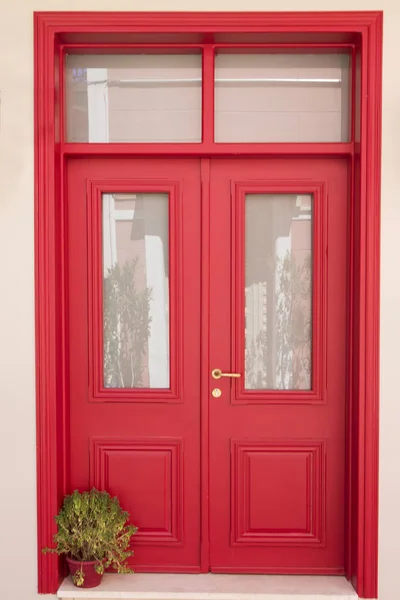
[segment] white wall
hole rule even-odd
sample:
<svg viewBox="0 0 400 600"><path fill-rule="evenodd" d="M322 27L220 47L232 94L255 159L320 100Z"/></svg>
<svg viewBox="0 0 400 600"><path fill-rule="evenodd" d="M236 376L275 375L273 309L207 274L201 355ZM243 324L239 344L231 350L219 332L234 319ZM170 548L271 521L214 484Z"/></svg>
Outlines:
<svg viewBox="0 0 400 600"><path fill-rule="evenodd" d="M0 139L0 332L0 598L6 600L33 600L36 596L36 531L34 341L33 212L33 10L275 10L370 10L383 9L385 14L383 108L382 235L382 321L381 344L382 367L380 482L380 600L395 600L399 599L398 571L400 528L400 433L399 352L400 326L400 270L398 266L398 246L400 219L400 71L398 64L400 53L400 0L301 0L281 0L278 4L261 0L194 0L190 3L185 0L106 0L0 0L0 82L1 104Z"/></svg>

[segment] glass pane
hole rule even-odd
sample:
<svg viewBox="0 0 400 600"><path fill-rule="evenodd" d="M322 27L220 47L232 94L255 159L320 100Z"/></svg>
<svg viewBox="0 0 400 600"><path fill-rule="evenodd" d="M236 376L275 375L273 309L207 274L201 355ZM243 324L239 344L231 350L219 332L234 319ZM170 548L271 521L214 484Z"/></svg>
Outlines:
<svg viewBox="0 0 400 600"><path fill-rule="evenodd" d="M289 195L247 194L245 208L245 388L251 389L309 390L311 386L312 354L312 197L308 195Z"/></svg>
<svg viewBox="0 0 400 600"><path fill-rule="evenodd" d="M289 54L220 54L216 56L215 67L216 88L215 93L215 141L220 142L343 142L349 139L348 131L350 98L349 91L349 56L344 54L299 55Z"/></svg>
<svg viewBox="0 0 400 600"><path fill-rule="evenodd" d="M130 54L132 55L68 55L66 62L66 75L67 141L72 142L201 142L201 120L202 60L200 54L188 55Z"/></svg>
<svg viewBox="0 0 400 600"><path fill-rule="evenodd" d="M168 194L133 194L103 194L102 201L103 211L103 280L104 386L110 388L169 388L169 289Z"/></svg>

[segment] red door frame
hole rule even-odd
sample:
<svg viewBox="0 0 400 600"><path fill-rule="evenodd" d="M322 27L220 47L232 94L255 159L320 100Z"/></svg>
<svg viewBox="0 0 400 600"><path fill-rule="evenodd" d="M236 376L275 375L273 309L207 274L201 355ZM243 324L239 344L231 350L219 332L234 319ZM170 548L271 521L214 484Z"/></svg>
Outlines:
<svg viewBox="0 0 400 600"><path fill-rule="evenodd" d="M223 13L98 13L35 13L35 248L37 447L39 588L41 593L55 593L64 571L56 557L42 554L39 549L51 542L55 527L53 520L67 487L68 455L65 432L68 425L66 361L67 352L64 259L65 224L63 208L66 160L68 156L125 155L196 155L202 158L203 199L202 330L207 341L209 289L208 255L209 243L207 224L209 220L209 157L232 154L266 156L292 155L349 156L353 166L349 237L351 246L349 307L348 458L347 493L347 573L360 597L377 598L379 339L380 197L382 29L382 12ZM60 60L66 44L77 51L109 51L122 45L156 45L158 40L160 47L197 46L210 43L247 46L256 44L295 47L351 47L357 68L354 80L354 123L352 142L333 144L215 144L212 137L214 96L210 75L213 71L213 54L204 46L203 71L203 108L209 116L203 124L203 143L185 146L180 144L137 145L66 144L63 140L63 77ZM203 485L202 508L202 558L207 559L208 521L207 487ZM207 342L202 345L202 386L207 398L209 381ZM207 445L202 450L202 477L207 478ZM203 402L202 425L207 425L207 402Z"/></svg>

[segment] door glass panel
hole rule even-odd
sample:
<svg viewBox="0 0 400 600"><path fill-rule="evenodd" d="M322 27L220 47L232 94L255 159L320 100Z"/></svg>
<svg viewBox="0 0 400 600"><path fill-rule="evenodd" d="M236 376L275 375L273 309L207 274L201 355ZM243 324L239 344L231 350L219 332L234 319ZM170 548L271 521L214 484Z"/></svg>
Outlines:
<svg viewBox="0 0 400 600"><path fill-rule="evenodd" d="M247 194L245 202L245 388L250 389L311 390L312 363L312 195Z"/></svg>
<svg viewBox="0 0 400 600"><path fill-rule="evenodd" d="M349 108L350 104L349 67L349 56L345 54L217 54L215 62L215 141L220 142L344 142L349 140Z"/></svg>
<svg viewBox="0 0 400 600"><path fill-rule="evenodd" d="M131 54L129 55L68 55L66 61L66 105L67 121L66 126L68 142L95 142L100 143L115 142L201 142L201 120L202 58L200 54L185 55L171 54L166 55L154 54Z"/></svg>
<svg viewBox="0 0 400 600"><path fill-rule="evenodd" d="M103 229L103 324L104 386L108 388L170 388L169 353L169 267L168 216L168 194L133 193L129 194L103 194L102 201Z"/></svg>

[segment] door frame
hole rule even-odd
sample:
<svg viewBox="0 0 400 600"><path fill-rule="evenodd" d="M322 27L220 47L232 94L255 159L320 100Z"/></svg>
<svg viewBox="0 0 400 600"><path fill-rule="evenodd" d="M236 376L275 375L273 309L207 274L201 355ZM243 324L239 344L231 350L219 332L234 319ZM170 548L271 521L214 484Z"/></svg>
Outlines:
<svg viewBox="0 0 400 600"><path fill-rule="evenodd" d="M360 597L377 598L378 501L379 318L381 107L382 54L382 12L354 12L253 13L51 12L35 13L35 278L38 531L38 563L39 593L55 593L64 573L62 563L53 555L42 555L41 548L50 544L56 528L53 519L68 488L67 403L68 391L67 356L64 199L66 161L69 156L198 156L201 160L203 230L202 235L202 328L204 340L208 340L209 288L209 237L210 195L209 191L210 157L235 155L248 156L348 156L352 166L349 238L350 242L348 348L349 375L348 379L346 531L347 545L346 573ZM215 33L229 40L239 35L244 47L261 38L262 44L295 48L301 45L330 47L351 46L356 67L353 89L354 134L351 143L318 144L217 144L213 142L213 89L204 78L203 108L208 107L208 120L203 122L203 142L186 146L181 144L126 144L124 148L117 144L68 144L64 142L62 56L66 44L98 51L132 43L137 33L152 46L157 45L157 35L162 35L162 44L186 45L187 39L213 43ZM208 556L208 446L204 444L202 450L202 560L203 566ZM209 374L207 341L202 346L202 427L207 427ZM204 49L203 72L213 69L213 53Z"/></svg>

